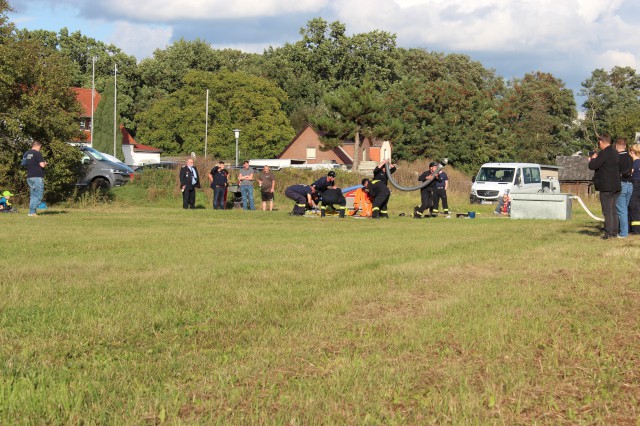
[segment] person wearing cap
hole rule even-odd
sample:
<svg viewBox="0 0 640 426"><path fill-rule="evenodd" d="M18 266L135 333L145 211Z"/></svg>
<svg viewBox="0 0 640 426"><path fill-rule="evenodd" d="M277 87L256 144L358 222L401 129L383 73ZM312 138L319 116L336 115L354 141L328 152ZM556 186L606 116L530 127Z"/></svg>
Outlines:
<svg viewBox="0 0 640 426"><path fill-rule="evenodd" d="M213 203L213 209L225 209L225 195L227 191L228 183L228 171L226 170L224 161L219 161L218 165L214 166L211 170L208 176L209 177L210 185L214 192Z"/></svg>
<svg viewBox="0 0 640 426"><path fill-rule="evenodd" d="M298 184L300 185L292 185L285 190L285 196L289 198L295 202L291 215L302 216L304 215L308 204L312 208L316 208L316 203L314 199L315 189L313 186Z"/></svg>
<svg viewBox="0 0 640 426"><path fill-rule="evenodd" d="M442 202L442 212L446 215L450 214L449 213L447 195L449 180L447 175L444 171L440 171L436 176L437 177L435 187L433 204L433 213L437 215L439 213L439 209L440 201Z"/></svg>
<svg viewBox="0 0 640 426"><path fill-rule="evenodd" d="M335 171L332 170L327 173L327 175L322 177L318 179L310 185L314 188L320 199L322 198L322 195L327 189L335 187L335 179L336 175Z"/></svg>
<svg viewBox="0 0 640 426"><path fill-rule="evenodd" d="M368 192L372 200L372 219L378 219L382 217L389 218L387 208L390 195L390 191L387 186L388 182L387 171L388 168L390 175L396 172L396 166L387 159L384 159L373 171L373 179L371 180L366 179L362 181L366 192ZM367 181L367 185L364 184L365 180Z"/></svg>
<svg viewBox="0 0 640 426"><path fill-rule="evenodd" d="M322 196L321 211L321 217L325 217L327 208L330 207L335 210L338 210L340 218L344 218L347 209L346 204L346 199L343 194L341 189L333 187L325 190ZM335 206L339 206L336 208Z"/></svg>
<svg viewBox="0 0 640 426"><path fill-rule="evenodd" d="M0 213L10 213L14 211L10 202L10 198L14 195L9 191L3 191L0 197Z"/></svg>
<svg viewBox="0 0 640 426"><path fill-rule="evenodd" d="M431 181L426 186L421 189L421 205L414 208L414 212L413 217L417 219L423 218L427 215L429 216L433 215L434 198L434 194L437 182L440 180L436 172L438 168L438 163L434 162L431 162L428 169L417 178L421 182Z"/></svg>
<svg viewBox="0 0 640 426"><path fill-rule="evenodd" d="M33 141L30 150L26 151L23 157L26 161L27 173L27 182L30 189L30 194L29 211L28 216L32 217L37 216L37 208L41 205L44 193L44 186L45 168L47 164L41 153L42 143L38 141Z"/></svg>

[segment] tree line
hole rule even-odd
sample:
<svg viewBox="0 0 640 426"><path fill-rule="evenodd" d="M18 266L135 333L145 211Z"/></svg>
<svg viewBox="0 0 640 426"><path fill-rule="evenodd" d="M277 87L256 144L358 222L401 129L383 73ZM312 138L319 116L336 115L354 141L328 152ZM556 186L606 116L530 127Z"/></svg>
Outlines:
<svg viewBox="0 0 640 426"><path fill-rule="evenodd" d="M322 132L325 148L369 138L392 140L395 159L448 158L456 168L469 172L488 161L523 161L553 163L556 156L592 148L596 134L607 133L631 139L640 128L640 81L634 68L616 67L609 71L596 69L582 85L584 117L578 117L574 95L559 78L539 70L508 81L467 56L396 46L396 35L381 30L349 35L345 24L313 18L300 31L300 40L256 54L216 48L203 40L179 40L139 62L116 47L63 28L59 32L18 30L8 19L9 3L0 0L0 163L4 186L10 171L15 171L16 149L36 137L71 162L74 154L62 155L67 151L60 143L80 137L77 120L79 108L68 88L73 86L90 88L95 56L95 84L105 104L95 116L95 145L113 146L113 101L114 67L117 63L117 112L120 122L141 142L164 150L165 154L204 153L204 122L208 121L209 154L230 159L235 151L232 129L241 128L240 149L243 157L272 157L278 154L297 132L310 123ZM208 90L208 117L205 121L205 94Z"/></svg>

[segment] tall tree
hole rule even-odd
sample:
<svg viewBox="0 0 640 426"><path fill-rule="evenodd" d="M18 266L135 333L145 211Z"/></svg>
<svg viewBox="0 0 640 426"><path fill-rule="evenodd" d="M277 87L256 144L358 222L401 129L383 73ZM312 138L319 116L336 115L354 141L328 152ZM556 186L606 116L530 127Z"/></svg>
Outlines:
<svg viewBox="0 0 640 426"><path fill-rule="evenodd" d="M268 80L247 74L224 71L217 73L198 71L191 71L186 74L181 88L153 105L150 109L139 116L140 123L138 136L141 141L163 149L169 153L204 152L205 94L209 88L209 151L212 155L228 159L234 157L235 147L232 130L237 128L242 131L240 139L240 151L243 158L271 158L279 153L295 134L281 107L287 95Z"/></svg>
<svg viewBox="0 0 640 426"><path fill-rule="evenodd" d="M27 194L25 170L19 166L21 155L29 146L31 140L36 139L43 142L43 153L51 160L47 172L47 199L53 201L63 198L69 193L77 179L79 168L79 151L65 142L79 137L80 133L77 119L80 109L69 86L72 75L70 62L54 49L31 40L25 40L16 36L14 26L8 19L7 14L10 10L8 3L4 0L0 0L0 186L18 194Z"/></svg>
<svg viewBox="0 0 640 426"><path fill-rule="evenodd" d="M632 67L615 67L609 72L602 69L593 70L591 77L582 83L581 95L586 97L583 107L585 108L585 117L583 125L583 131L585 135L585 148L592 145L598 134L607 133L632 140L636 132L640 132L640 76Z"/></svg>
<svg viewBox="0 0 640 426"><path fill-rule="evenodd" d="M564 83L560 80L547 73L538 72L524 75L524 78L511 81L504 97L498 106L503 124L507 130L506 136L513 145L515 153L520 161L526 161L544 163L554 162L557 155L569 155L576 147L574 135L574 122L577 116L573 94L569 89L565 88Z"/></svg>
<svg viewBox="0 0 640 426"><path fill-rule="evenodd" d="M270 48L265 51L264 74L273 80L289 94L289 100L284 106L285 110L296 124L296 130L299 130L311 121L312 116L318 113L324 94L345 85L358 86L367 76L378 90L384 90L397 80L396 36L380 30L349 36L343 23L336 21L330 23L321 18L316 18L309 21L306 26L300 30L301 40L278 48Z"/></svg>
<svg viewBox="0 0 640 426"><path fill-rule="evenodd" d="M118 102L123 124L130 129L135 127L133 120L135 109L134 101L137 96L139 84L139 73L136 59L132 56L127 55L114 45L104 43L83 35L78 31L70 33L67 28L62 28L58 33L45 30L22 30L17 33L18 39L33 40L46 47L54 49L70 61L72 76L69 86L91 88L93 71L94 67L92 58L96 57L95 66L95 86L97 91L101 93L107 89L108 81L113 75L115 63L118 67Z"/></svg>
<svg viewBox="0 0 640 426"><path fill-rule="evenodd" d="M96 150L115 156L121 160L124 159L122 148L122 134L120 130L121 122L121 118L119 112L119 101L115 95L114 79L112 77L107 83L105 89L101 95L101 99L95 112L93 125L94 139L92 145ZM114 101L118 101L118 105L115 116L115 129L114 126ZM115 132L115 154L114 151L114 130Z"/></svg>
<svg viewBox="0 0 640 426"><path fill-rule="evenodd" d="M353 169L357 171L360 161L360 149L361 141L365 138L373 139L377 138L390 139L397 135L401 128L397 121L388 119L384 114L384 106L381 95L370 80L366 79L361 86L344 86L325 96L324 101L327 112L323 115L316 118L313 124L323 133L322 140L326 148L332 148L340 145L347 141L354 140L354 156Z"/></svg>

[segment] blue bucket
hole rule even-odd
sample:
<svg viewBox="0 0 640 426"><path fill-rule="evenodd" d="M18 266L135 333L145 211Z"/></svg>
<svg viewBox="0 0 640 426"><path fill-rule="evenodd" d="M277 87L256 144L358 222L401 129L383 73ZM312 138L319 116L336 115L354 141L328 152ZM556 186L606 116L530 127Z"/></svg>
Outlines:
<svg viewBox="0 0 640 426"><path fill-rule="evenodd" d="M470 219L474 219L476 215L477 214L473 211L469 211L471 212L468 212L468 216Z"/></svg>

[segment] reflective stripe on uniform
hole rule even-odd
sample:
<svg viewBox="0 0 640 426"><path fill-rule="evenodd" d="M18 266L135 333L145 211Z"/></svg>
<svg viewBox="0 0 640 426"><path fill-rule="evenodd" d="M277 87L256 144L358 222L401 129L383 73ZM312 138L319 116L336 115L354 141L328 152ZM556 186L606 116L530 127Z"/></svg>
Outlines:
<svg viewBox="0 0 640 426"><path fill-rule="evenodd" d="M371 210L374 211L378 210L379 212L380 208L379 207L375 207Z"/></svg>

